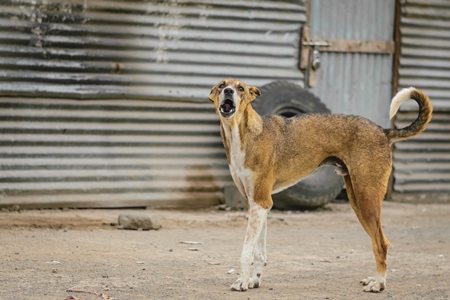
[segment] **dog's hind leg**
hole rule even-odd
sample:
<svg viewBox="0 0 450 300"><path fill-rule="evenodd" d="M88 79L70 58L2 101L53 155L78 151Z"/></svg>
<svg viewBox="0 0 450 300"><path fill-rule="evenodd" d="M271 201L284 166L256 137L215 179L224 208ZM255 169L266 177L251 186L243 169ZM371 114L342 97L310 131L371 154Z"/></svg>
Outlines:
<svg viewBox="0 0 450 300"><path fill-rule="evenodd" d="M261 283L263 267L267 265L266 246L267 224L267 218L266 218L261 232L258 240L254 254L254 266L253 275L251 279L250 278L249 288L257 288L261 286Z"/></svg>
<svg viewBox="0 0 450 300"><path fill-rule="evenodd" d="M360 281L365 286L363 291L370 292L380 292L386 288L386 273L389 242L385 236L382 228L381 219L381 206L385 192L385 189L375 185L369 187L365 185L364 189L360 188L351 180L349 175L345 175L344 179L350 204L355 212L361 224L372 240L372 247L376 262L377 272L377 276L364 279ZM372 183L376 183L375 179Z"/></svg>

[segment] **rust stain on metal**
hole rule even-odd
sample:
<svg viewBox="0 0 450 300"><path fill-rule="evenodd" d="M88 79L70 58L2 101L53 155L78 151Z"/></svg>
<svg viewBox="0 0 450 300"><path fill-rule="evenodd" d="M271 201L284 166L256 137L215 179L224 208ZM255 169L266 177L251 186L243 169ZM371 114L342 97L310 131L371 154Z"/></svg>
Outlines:
<svg viewBox="0 0 450 300"><path fill-rule="evenodd" d="M116 62L112 64L112 73L116 74L120 74L124 68L124 67L123 63L120 63Z"/></svg>

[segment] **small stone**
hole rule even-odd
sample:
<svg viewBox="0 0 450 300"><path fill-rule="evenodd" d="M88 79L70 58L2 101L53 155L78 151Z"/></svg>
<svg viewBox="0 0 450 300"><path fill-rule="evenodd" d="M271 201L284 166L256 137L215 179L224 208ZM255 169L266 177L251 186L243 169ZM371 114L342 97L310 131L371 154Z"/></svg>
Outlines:
<svg viewBox="0 0 450 300"><path fill-rule="evenodd" d="M222 205L218 205L218 210L226 210L227 206L226 204L220 204Z"/></svg>
<svg viewBox="0 0 450 300"><path fill-rule="evenodd" d="M55 260L53 260L46 263L50 264L60 264L60 262Z"/></svg>
<svg viewBox="0 0 450 300"><path fill-rule="evenodd" d="M203 244L202 242L192 241L182 241L178 243L183 244L187 244L194 245Z"/></svg>
<svg viewBox="0 0 450 300"><path fill-rule="evenodd" d="M125 229L142 230L157 230L162 227L160 219L156 216L151 214L145 213L141 213L139 214L123 214L119 215L118 222L121 227Z"/></svg>

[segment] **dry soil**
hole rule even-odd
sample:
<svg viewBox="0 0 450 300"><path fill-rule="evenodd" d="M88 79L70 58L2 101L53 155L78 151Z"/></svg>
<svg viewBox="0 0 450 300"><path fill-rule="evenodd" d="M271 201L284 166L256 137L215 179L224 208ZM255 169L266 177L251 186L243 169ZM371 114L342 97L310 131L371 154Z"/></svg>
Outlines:
<svg viewBox="0 0 450 300"><path fill-rule="evenodd" d="M450 205L416 205L385 202L383 208L383 222L386 234L391 243L389 256L387 290L377 294L363 293L359 280L376 272L370 239L359 224L348 203L332 204L318 211L302 212L270 212L268 227L268 253L269 263L264 272L262 287L244 292L233 292L228 289L239 273L239 258L246 226L246 212L220 211L215 208L194 211L160 210L148 211L161 217L163 226L159 231L127 231L111 225L124 210L40 210L16 212L0 212L0 299L84 299L279 299L450 299ZM200 242L202 244L183 244L182 241Z"/></svg>

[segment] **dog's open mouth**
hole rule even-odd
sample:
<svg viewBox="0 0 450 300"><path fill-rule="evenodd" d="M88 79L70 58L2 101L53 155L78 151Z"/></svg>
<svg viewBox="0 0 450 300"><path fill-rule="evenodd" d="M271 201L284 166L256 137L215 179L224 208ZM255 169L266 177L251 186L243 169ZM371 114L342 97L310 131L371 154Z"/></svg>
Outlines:
<svg viewBox="0 0 450 300"><path fill-rule="evenodd" d="M233 101L229 99L226 99L219 108L219 110L222 116L228 117L235 113L236 108Z"/></svg>

